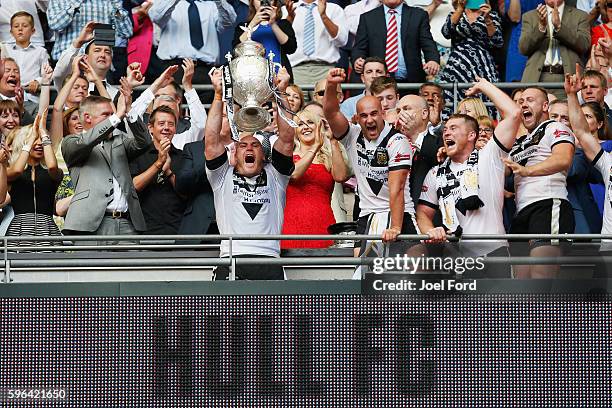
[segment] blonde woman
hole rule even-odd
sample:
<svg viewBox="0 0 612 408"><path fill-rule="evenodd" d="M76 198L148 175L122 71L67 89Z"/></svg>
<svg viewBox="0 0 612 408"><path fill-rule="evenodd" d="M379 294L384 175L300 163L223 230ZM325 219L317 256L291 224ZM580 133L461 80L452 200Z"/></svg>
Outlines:
<svg viewBox="0 0 612 408"><path fill-rule="evenodd" d="M45 128L46 116L46 110L42 116L37 115L34 124L12 131L7 138L7 145L11 153L7 175L12 206L15 212L15 216L8 227L7 236L42 236L61 235L53 219L55 208L55 194L63 176L63 172L58 167L50 136ZM53 244L50 242L32 242L20 241L19 246L41 245L46 246Z"/></svg>
<svg viewBox="0 0 612 408"><path fill-rule="evenodd" d="M287 190L284 218L283 234L327 234L327 226L336 223L331 206L331 198L334 187L334 182L345 182L350 176L349 169L339 142L332 137L330 129L324 119L314 113L304 110L296 114L296 145L293 158L295 165L295 169L291 177ZM333 241L281 241L281 248L321 248L328 247Z"/></svg>
<svg viewBox="0 0 612 408"><path fill-rule="evenodd" d="M481 116L489 116L489 113L483 101L479 98L465 98L459 102L456 113L465 114L472 117L477 120Z"/></svg>

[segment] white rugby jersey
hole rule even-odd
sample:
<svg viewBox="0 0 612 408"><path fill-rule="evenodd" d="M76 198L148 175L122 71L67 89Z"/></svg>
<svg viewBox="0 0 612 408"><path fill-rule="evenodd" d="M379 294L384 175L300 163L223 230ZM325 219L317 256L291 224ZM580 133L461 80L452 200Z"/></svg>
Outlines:
<svg viewBox="0 0 612 408"><path fill-rule="evenodd" d="M606 186L606 189L603 208L604 208L602 228L601 233L604 234L612 234L612 205L610 201L612 197L611 191L612 187L611 173L612 163L612 154L601 149L593 161L593 164L601 174ZM601 249L607 251L612 250L612 241L608 240L602 240Z"/></svg>
<svg viewBox="0 0 612 408"><path fill-rule="evenodd" d="M553 147L560 143L568 143L575 144L574 134L565 124L549 120L540 124L528 135L522 136L517 139L511 150L510 155L511 160L524 166L533 166L545 160L551 156ZM567 199L567 191L566 184L567 170L546 176L525 177L515 174L514 182L515 186L517 212L535 202L552 198Z"/></svg>
<svg viewBox="0 0 612 408"><path fill-rule="evenodd" d="M294 168L292 158L283 155L272 149L272 162L265 165L261 174L251 178L244 177L236 173L234 167L229 164L228 157L225 152L215 159L206 162L207 177L213 190L217 224L221 234L281 234L283 224L285 203L287 185ZM232 244L232 255L261 255L278 257L280 253L280 242L276 240L259 240L255 241L235 240ZM229 257L229 245L227 241L221 241L220 257Z"/></svg>
<svg viewBox="0 0 612 408"><path fill-rule="evenodd" d="M390 200L388 182L389 170L411 169L412 163L413 151L408 138L394 130L389 124L385 122L385 126L377 139L370 141L363 136L359 125L350 124L346 135L341 141L345 147L357 179L359 193L361 216L382 212L390 211ZM409 177L407 177L404 191L405 211L414 215L414 206L410 194Z"/></svg>
<svg viewBox="0 0 612 408"><path fill-rule="evenodd" d="M479 189L478 196L485 205L477 210L468 210L465 215L456 209L457 218L464 234L505 234L503 221L504 187L505 170L502 158L509 156L506 148L494 137L479 151L478 160L478 179ZM437 209L439 204L437 192L438 186L437 174L439 166L435 166L428 172L423 185L419 203ZM483 256L503 246L507 246L507 241L503 240L496 241L490 240L465 240L460 243L462 249L466 251L463 255ZM467 168L467 161L463 163L451 162L450 169L459 180ZM459 198L460 192L457 188L455 199Z"/></svg>

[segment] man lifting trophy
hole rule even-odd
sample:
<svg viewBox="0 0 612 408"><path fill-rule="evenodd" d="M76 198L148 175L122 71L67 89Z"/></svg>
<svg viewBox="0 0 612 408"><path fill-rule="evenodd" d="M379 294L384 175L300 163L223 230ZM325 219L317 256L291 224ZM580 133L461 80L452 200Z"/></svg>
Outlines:
<svg viewBox="0 0 612 408"><path fill-rule="evenodd" d="M282 230L286 191L294 166L292 158L295 132L289 121L283 119L282 107L287 105L285 91L291 78L284 67L274 76L274 65L263 57L263 47L256 42L248 41L236 47L235 56L228 65L211 73L211 80L216 94L209 112L205 130L205 151L207 176L213 191L217 222L221 234L255 234L280 235ZM280 244L278 240L233 241L231 252L234 258L247 257L280 257ZM279 265L238 265L235 269L236 279L284 279L283 267ZM277 121L278 137L271 147L270 159L264 152L263 137L255 132L270 124L271 118L266 108L260 106L273 96L277 101ZM223 99L226 103L234 141L230 160L221 132ZM228 266L220 266L215 270L214 280L228 279L230 270ZM222 241L219 257L228 258L230 251L228 241ZM233 102L242 105L233 121Z"/></svg>

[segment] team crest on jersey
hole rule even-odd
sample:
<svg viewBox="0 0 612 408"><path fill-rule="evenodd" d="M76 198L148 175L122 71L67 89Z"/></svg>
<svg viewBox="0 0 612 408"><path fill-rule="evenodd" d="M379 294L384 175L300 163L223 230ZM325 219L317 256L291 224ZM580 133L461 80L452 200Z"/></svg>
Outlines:
<svg viewBox="0 0 612 408"><path fill-rule="evenodd" d="M376 164L380 166L384 166L384 165L388 164L389 159L388 156L386 149L382 149L378 148L376 152Z"/></svg>
<svg viewBox="0 0 612 408"><path fill-rule="evenodd" d="M233 189L234 201L240 202L245 210L253 221L259 213L264 204L270 203L270 187L267 182L267 175L264 169L261 174L255 178L255 180L245 178L234 171L233 176Z"/></svg>

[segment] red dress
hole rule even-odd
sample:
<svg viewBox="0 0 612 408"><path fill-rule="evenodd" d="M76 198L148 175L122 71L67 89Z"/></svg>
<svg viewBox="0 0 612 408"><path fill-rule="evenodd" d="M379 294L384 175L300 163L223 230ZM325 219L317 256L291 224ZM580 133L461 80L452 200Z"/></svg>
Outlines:
<svg viewBox="0 0 612 408"><path fill-rule="evenodd" d="M336 223L331 206L331 197L334 187L334 181L332 175L326 168L324 164L316 164L312 163L304 174L299 180L290 180L287 190L282 234L328 234L327 226ZM324 241L318 240L301 241L281 241L281 248L326 248L334 242L329 240ZM298 162L301 156L293 155L294 162Z"/></svg>

